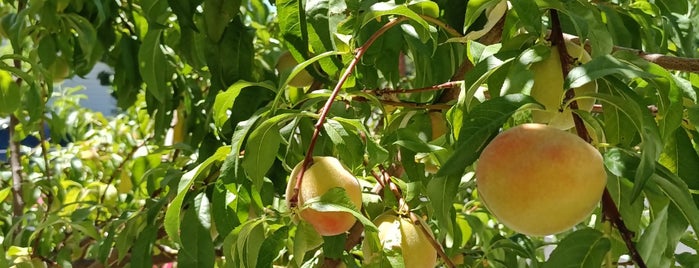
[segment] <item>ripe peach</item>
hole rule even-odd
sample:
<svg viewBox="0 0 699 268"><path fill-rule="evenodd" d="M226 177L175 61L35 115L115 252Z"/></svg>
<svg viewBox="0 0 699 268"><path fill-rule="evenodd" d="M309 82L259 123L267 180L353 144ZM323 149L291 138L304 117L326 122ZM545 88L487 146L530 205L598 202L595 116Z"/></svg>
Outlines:
<svg viewBox="0 0 699 268"><path fill-rule="evenodd" d="M544 105L545 110L536 110L532 111L532 118L535 123L545 123L550 126L565 130L574 127L571 108L565 107L563 111L560 110L565 96L565 91L563 90L564 80L562 73L562 67L557 46L552 46L549 57L539 62L532 64L530 70L534 72L534 83L530 95L539 102ZM566 42L566 49L569 55L582 63L590 62L591 56L581 47L571 42ZM597 91L597 85L594 81L573 89L576 94L588 93ZM588 111L592 110L595 100L587 98L578 100L577 99L578 109Z"/></svg>
<svg viewBox="0 0 699 268"><path fill-rule="evenodd" d="M345 189L348 196L356 208L359 209L362 203L361 194L361 189L358 181L340 162L337 158L331 157L313 157L313 163L304 173L302 181L299 190L297 207L302 208L307 200L321 196L332 188L341 187ZM320 235L327 236L331 236L343 233L350 229L357 220L352 214L345 212L322 212L309 208L300 210L299 216L311 224ZM292 195L295 184L303 162L295 166L291 173L287 187L286 194L286 200L288 205Z"/></svg>
<svg viewBox="0 0 699 268"><path fill-rule="evenodd" d="M592 146L574 134L541 124L524 124L504 131L494 138L481 153L476 169L477 188L481 199L486 206L499 221L515 231L525 234L541 236L558 233L571 228L586 218L598 204L606 184L606 175L601 154Z"/></svg>
<svg viewBox="0 0 699 268"><path fill-rule="evenodd" d="M382 245L386 249L400 250L406 267L432 268L436 266L437 257L437 253L434 247L429 243L428 238L419 227L414 224L408 219L402 218L391 212L380 215L374 220L374 224L378 227L378 235ZM365 262L371 263L375 255L366 244L363 248L365 258Z"/></svg>

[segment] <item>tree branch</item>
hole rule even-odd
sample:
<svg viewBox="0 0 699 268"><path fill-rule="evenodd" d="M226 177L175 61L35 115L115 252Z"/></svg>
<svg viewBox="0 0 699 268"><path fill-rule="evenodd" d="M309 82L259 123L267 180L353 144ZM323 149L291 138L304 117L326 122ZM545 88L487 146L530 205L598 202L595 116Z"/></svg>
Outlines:
<svg viewBox="0 0 699 268"><path fill-rule="evenodd" d="M356 50L356 54L345 70L324 106L317 122L306 154L299 173L290 198L289 205L292 209L297 206L299 189L303 179L303 176L306 170L313 162L312 157L313 151L321 129L329 112L330 108L342 87L351 74L363 55L374 42L389 29L407 20L405 17L401 17L388 22L373 34L366 42L366 43Z"/></svg>
<svg viewBox="0 0 699 268"><path fill-rule="evenodd" d="M602 212L605 220L611 221L619 231L630 253L632 260L641 268L647 267L635 246L632 239L634 235L625 225L622 219L617 207L612 198L606 186L602 198ZM570 57L567 53L563 34L560 25L557 10L549 9L552 23L552 28L550 37L553 45L558 47L559 55L561 59L563 77L567 77L570 67ZM576 113L572 113L577 134L589 144L591 139L582 119ZM566 90L565 102L575 97L575 90ZM571 109L578 109L576 101L571 101L570 104Z"/></svg>
<svg viewBox="0 0 699 268"><path fill-rule="evenodd" d="M12 182L13 206L13 216L18 217L22 216L25 203L22 194L22 187L23 179L20 152L20 145L18 141L16 141L16 128L20 121L13 115L10 115L9 134L10 163L12 176Z"/></svg>
<svg viewBox="0 0 699 268"><path fill-rule="evenodd" d="M699 59L695 58L677 57L654 53L648 53L642 50L618 46L613 46L613 51L625 51L633 53L645 60L671 70L699 73ZM564 39L580 45L581 41L579 37L571 34L563 34ZM584 45L585 51L591 52L592 49L589 41L585 41Z"/></svg>

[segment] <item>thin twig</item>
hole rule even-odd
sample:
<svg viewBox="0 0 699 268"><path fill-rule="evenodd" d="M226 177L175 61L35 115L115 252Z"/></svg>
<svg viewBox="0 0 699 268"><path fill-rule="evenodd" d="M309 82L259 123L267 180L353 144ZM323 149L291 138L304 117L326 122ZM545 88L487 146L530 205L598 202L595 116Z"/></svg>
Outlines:
<svg viewBox="0 0 699 268"><path fill-rule="evenodd" d="M667 69L679 71L684 71L688 72L699 73L699 59L695 58L678 57L654 53L648 53L642 50L618 46L613 46L612 51L625 51L633 53L645 60L656 64ZM580 45L581 41L579 37L574 35L564 33L563 35L564 39ZM592 49L589 41L585 41L584 45L585 51L591 52Z"/></svg>
<svg viewBox="0 0 699 268"><path fill-rule="evenodd" d="M306 155L304 159L299 173L290 198L289 205L292 209L297 206L299 189L303 179L303 176L306 170L313 162L312 157L313 151L321 129L329 112L330 108L342 87L351 74L363 55L374 42L389 29L407 20L405 17L401 17L388 22L378 30L368 39L366 43L356 50L356 54L345 70L324 106L315 127Z"/></svg>
<svg viewBox="0 0 699 268"><path fill-rule="evenodd" d="M421 88L409 89L385 89L365 90L363 91L368 93L372 93L378 96L385 95L395 94L410 93L414 93L434 91L443 89L448 88L460 86L464 81L450 81L440 84Z"/></svg>
<svg viewBox="0 0 699 268"><path fill-rule="evenodd" d="M626 246L629 250L630 258L635 262L638 267L643 268L647 267L645 263L640 254L636 248L633 242L634 233L627 228L624 223L616 205L609 191L605 188L603 195L602 202L602 211L604 215L604 220L609 221L618 229L623 239Z"/></svg>
<svg viewBox="0 0 699 268"><path fill-rule="evenodd" d="M415 108L419 109L440 110L447 110L449 109L453 106L449 104L424 104L418 103L404 102L400 102L385 100L381 100L379 101L383 104L394 106L403 107Z"/></svg>

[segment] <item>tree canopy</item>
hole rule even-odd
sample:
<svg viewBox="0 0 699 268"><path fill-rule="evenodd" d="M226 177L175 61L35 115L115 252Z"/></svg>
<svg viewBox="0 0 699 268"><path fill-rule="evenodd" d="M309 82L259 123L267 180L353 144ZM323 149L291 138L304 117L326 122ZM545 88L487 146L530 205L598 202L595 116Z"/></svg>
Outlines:
<svg viewBox="0 0 699 268"><path fill-rule="evenodd" d="M382 250L374 218L392 210L415 226L437 252L439 267L696 267L699 262L699 127L699 3L694 0L562 0L511 1L499 0L315 0L237 1L215 0L141 0L119 1L53 0L0 0L0 118L8 118L8 161L0 164L0 267L153 267L175 262L179 267L387 267L406 267L401 250ZM481 152L498 133L524 123L539 122L539 112L568 113L573 123L563 128L591 144L602 154L608 185L591 215L568 231L543 237L523 235L502 224L481 200L474 175ZM362 207L354 206L345 190L337 187L297 208L298 184L288 184L293 167L302 165L301 176L312 163L312 156L334 156L357 178L362 191ZM111 67L98 78L111 88L120 112L110 117L81 107L81 88L62 88L63 79L87 75L99 61ZM309 223L298 218L299 209L350 213L358 221L347 233L321 237ZM551 84L556 78L562 83L546 94L555 94L553 107L536 98L537 82ZM560 62L560 72L543 72L535 66L552 57ZM35 136L38 146L22 146L21 140ZM367 248L379 251L378 255L366 256ZM577 90L594 83L594 90Z"/></svg>

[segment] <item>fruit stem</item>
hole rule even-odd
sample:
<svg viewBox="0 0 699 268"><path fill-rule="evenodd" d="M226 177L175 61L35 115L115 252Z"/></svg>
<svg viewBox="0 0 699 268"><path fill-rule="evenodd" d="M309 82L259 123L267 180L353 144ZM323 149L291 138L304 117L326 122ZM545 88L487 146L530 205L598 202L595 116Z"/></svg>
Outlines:
<svg viewBox="0 0 699 268"><path fill-rule="evenodd" d="M383 26L373 34L366 42L366 43L357 49L353 59L349 64L323 107L317 122L306 154L295 184L293 190L289 206L294 209L297 205L299 189L303 179L303 176L306 170L313 162L312 157L314 149L316 143L321 129L329 112L330 108L345 82L352 73L355 67L363 55L374 42L384 33L389 29L408 19L405 17L401 17L390 21Z"/></svg>
<svg viewBox="0 0 699 268"><path fill-rule="evenodd" d="M618 209L607 188L605 188L602 198L602 206L603 220L610 221L619 231L630 253L629 254L638 267L643 268L647 267L635 246L633 242L633 238L634 234L625 226ZM567 52L558 14L557 10L550 9L550 15L552 26L551 34L550 38L553 45L558 47L559 55L561 59L563 77L567 77L570 67L570 57ZM575 125L576 131L579 137L590 143L591 139L582 120L578 114L572 113ZM565 102L575 97L575 91L569 88L566 92ZM571 101L570 104L571 109L575 110L579 108L576 101Z"/></svg>

